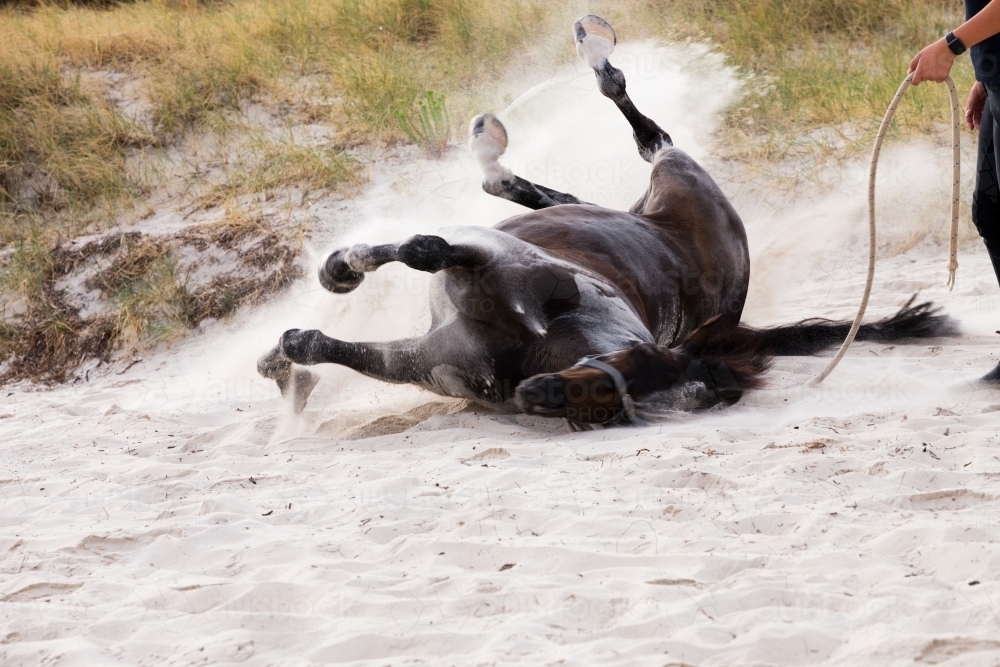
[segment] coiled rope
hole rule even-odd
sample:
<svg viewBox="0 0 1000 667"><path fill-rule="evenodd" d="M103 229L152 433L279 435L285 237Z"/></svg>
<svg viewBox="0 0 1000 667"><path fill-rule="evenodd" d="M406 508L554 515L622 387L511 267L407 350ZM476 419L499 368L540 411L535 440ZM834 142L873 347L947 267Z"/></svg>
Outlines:
<svg viewBox="0 0 1000 667"><path fill-rule="evenodd" d="M813 381L812 385L817 385L827 378L837 366L854 340L860 327L871 293L875 267L876 245L875 189L877 166L883 141L889 125L906 90L910 87L913 74L911 72L901 84L887 110L878 132L871 155L868 185L869 249L867 280L862 300L851 328L842 346L821 374ZM960 115L957 91L952 79L949 75L945 80L951 96L953 135L952 143L953 153L953 174L950 241L950 257L948 267L949 276L947 284L950 290L954 288L957 268L957 245L960 189Z"/></svg>

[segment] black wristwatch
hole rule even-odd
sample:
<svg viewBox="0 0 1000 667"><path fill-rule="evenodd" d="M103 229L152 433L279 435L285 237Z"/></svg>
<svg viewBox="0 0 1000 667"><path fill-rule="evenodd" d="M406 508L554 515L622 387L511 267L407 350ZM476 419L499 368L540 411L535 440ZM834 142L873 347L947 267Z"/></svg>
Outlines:
<svg viewBox="0 0 1000 667"><path fill-rule="evenodd" d="M948 48L956 55L960 55L966 51L966 47L962 41L950 31L945 37Z"/></svg>

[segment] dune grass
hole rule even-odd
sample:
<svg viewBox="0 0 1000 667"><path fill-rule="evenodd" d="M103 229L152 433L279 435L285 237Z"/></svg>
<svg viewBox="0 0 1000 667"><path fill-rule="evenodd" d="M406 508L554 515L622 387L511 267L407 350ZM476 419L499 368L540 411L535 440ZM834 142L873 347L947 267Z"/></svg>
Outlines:
<svg viewBox="0 0 1000 667"><path fill-rule="evenodd" d="M343 144L377 141L414 141L438 152L449 132L475 110L474 102L490 105L483 83L501 77L518 51L542 42L580 12L579 2L544 3L539 0L498 0L489 4L467 0L241 0L230 3L171 2L160 0L113 6L109 9L43 3L30 11L0 10L0 201L46 205L120 201L142 193L127 177L124 162L128 149L164 142L189 128L228 122L248 99L261 98L296 109L315 106L316 90L304 94L293 83L298 78L315 76L331 103L314 115L337 128ZM792 144L810 128L865 126L880 115L917 48L943 33L960 18L960 4L915 0L677 0L665 3L618 0L589 3L587 9L605 14L627 37L688 38L710 40L747 74L752 74L751 94L729 114L730 125L749 135L771 135L771 145ZM80 72L120 71L140 79L149 107L149 121L144 128L81 81ZM898 125L906 131L928 131L940 118L940 87L925 86L912 92ZM427 127L427 100L436 100L443 121ZM955 73L963 89L971 81L970 69L964 60Z"/></svg>
<svg viewBox="0 0 1000 667"><path fill-rule="evenodd" d="M778 159L792 152L837 153L839 157L853 157L869 148L872 133L907 71L909 62L918 50L960 23L964 15L963 2L952 0L943 3L922 0L675 0L666 14L650 4L609 10L623 30L661 37L706 40L716 45L747 78L746 96L726 114L724 147L730 156L758 161ZM896 119L893 131L908 134L936 132L940 123L949 121L946 89L930 84L911 89ZM963 99L974 77L968 58L960 58L952 73Z"/></svg>
<svg viewBox="0 0 1000 667"><path fill-rule="evenodd" d="M358 183L358 164L346 151L355 146L413 143L439 155L474 113L502 105L500 81L513 69L535 84L555 65L573 58L568 27L578 15L592 11L610 19L624 39L698 40L712 43L746 76L746 95L726 113L720 147L725 157L763 164L795 154L853 157L864 150L913 53L961 20L959 0L632 0L492 0L284 0L73 2L0 3L0 314L0 362L17 339L17 318L44 323L45 335L59 341L80 326L52 297L52 248L79 233L103 233L160 184L155 177L139 177L155 157L193 137L211 137L227 166L224 180L196 189L206 206L220 206L244 195L266 195L282 188L336 190ZM934 133L947 118L944 87L923 85L911 92L896 121L896 133ZM163 257L151 263L144 289L120 295L120 320L172 304L170 264ZM329 125L335 138L322 145L300 143L273 127L254 127L246 112L249 104L266 106L284 123ZM971 83L971 66L963 58L953 74L963 90Z"/></svg>
<svg viewBox="0 0 1000 667"><path fill-rule="evenodd" d="M301 192L303 198L311 191L331 191L346 183L356 183L360 181L356 161L335 148L328 146L311 146L296 142L292 136L256 138L247 141L233 165L226 170L227 174L224 181L213 185L199 198L199 203L207 207L214 207L244 195L265 195L282 188L293 188Z"/></svg>

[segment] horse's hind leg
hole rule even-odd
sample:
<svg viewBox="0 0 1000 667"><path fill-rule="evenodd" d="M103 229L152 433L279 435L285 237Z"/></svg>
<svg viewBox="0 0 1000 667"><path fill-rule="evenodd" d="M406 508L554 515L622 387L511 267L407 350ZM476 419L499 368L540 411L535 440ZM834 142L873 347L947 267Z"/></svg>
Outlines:
<svg viewBox="0 0 1000 667"><path fill-rule="evenodd" d="M594 71L597 77L601 93L615 103L632 127L634 139L641 157L648 162L652 162L655 154L662 148L673 145L670 136L653 121L639 112L627 94L624 74L618 69L612 66L608 60L616 43L616 35L611 25L601 17L591 14L583 17L575 23L574 30L577 52Z"/></svg>
<svg viewBox="0 0 1000 667"><path fill-rule="evenodd" d="M501 122L493 114L485 113L474 118L470 124L470 148L480 163L484 173L483 189L488 193L535 210L563 204L581 204L585 202L572 195L556 191L546 187L532 183L516 175L499 163L499 157L504 153L507 146L507 133Z"/></svg>
<svg viewBox="0 0 1000 667"><path fill-rule="evenodd" d="M453 267L474 267L483 263L486 259L481 249L466 245L452 245L439 236L416 235L400 243L371 246L361 244L337 250L330 254L321 266L319 272L319 279L324 288L335 293L347 293L357 288L363 280L365 273L374 271L386 263L398 261L416 270L433 273Z"/></svg>

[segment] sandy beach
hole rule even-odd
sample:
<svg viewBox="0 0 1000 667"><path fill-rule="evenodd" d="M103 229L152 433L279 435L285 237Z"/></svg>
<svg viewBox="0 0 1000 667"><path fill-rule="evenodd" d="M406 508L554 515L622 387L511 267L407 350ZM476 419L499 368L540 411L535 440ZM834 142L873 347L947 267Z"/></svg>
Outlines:
<svg viewBox="0 0 1000 667"><path fill-rule="evenodd" d="M961 337L910 345L857 344L822 387L809 386L828 358L778 358L766 386L727 410L667 415L650 426L570 433L561 421L492 414L406 386L383 385L342 368L326 368L305 412L297 417L255 370L254 361L286 329L316 327L346 340L398 338L427 328L426 275L387 265L349 296L321 290L313 270L325 252L344 244L387 242L457 224L490 225L520 210L479 190L478 166L460 145L436 162L401 149L373 167L371 184L360 199L312 204L317 221L305 278L279 299L113 370L85 367L76 382L49 388L18 384L4 388L0 409L0 659L3 665L552 665L1000 665L1000 392L974 382L1000 360L1000 295L986 254L975 239L962 244L957 287L948 292L945 243L950 167L948 147L923 143L889 146L880 170L882 251L868 318L889 316L918 291L962 323ZM814 316L851 318L864 288L865 161L843 165L807 198L798 190L764 192L754 174L713 162L715 117L741 88L735 74L705 47L625 44L615 54L636 104L671 133L676 144L711 166L748 227L754 272L745 320L760 327ZM636 156L628 127L582 65L561 70L501 113L512 138L505 164L526 177L606 206L625 208L643 192L650 168Z"/></svg>

